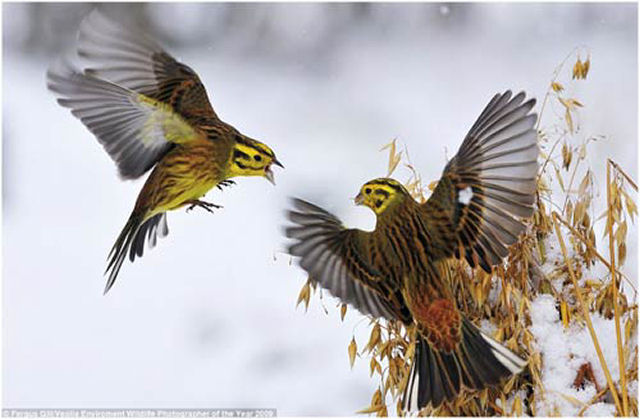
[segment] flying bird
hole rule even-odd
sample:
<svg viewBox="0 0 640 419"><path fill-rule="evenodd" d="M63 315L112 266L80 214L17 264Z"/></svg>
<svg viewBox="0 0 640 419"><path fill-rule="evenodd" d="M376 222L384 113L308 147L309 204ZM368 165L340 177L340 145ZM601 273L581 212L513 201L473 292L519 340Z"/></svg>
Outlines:
<svg viewBox="0 0 640 419"><path fill-rule="evenodd" d="M515 243L526 226L518 219L532 216L538 166L537 135L534 126L538 115L531 112L535 99L526 100L523 92L514 96L508 91L492 98L466 136L458 152L448 163L430 198L424 203L416 202L402 184L392 178L378 178L364 184L355 198L356 203L370 208L376 215L376 228L371 232L346 228L336 216L313 204L299 199L293 199L293 208L286 213L292 224L285 229L286 236L293 240L288 249L311 278L336 297L368 316L400 321L407 326L415 325L418 333L416 349L402 403L406 411L417 411L428 405L434 408L455 398L463 387L474 390L497 385L503 379L519 372L526 366L526 361L481 331L458 308L449 283L441 272L442 263L451 258L465 258L472 267L479 266L488 273L507 256L509 246Z"/></svg>
<svg viewBox="0 0 640 419"><path fill-rule="evenodd" d="M151 170L139 194L129 218L111 250L106 271L108 277L104 293L112 287L127 255L132 262L143 255L146 241L150 247L154 247L158 238L168 235L166 212L186 206L202 208L210 212L219 206L200 199L215 186L221 188L234 183L231 179L240 176L261 176L274 183L272 165L282 166L270 147L241 133L231 125L221 120L212 107L204 87L194 70L175 59L154 41L143 34L124 28L95 9L81 23L78 35L77 55L88 64L82 67L60 59L47 71L47 86L57 96L59 104L70 109L94 135L115 163L122 179L136 179Z"/></svg>

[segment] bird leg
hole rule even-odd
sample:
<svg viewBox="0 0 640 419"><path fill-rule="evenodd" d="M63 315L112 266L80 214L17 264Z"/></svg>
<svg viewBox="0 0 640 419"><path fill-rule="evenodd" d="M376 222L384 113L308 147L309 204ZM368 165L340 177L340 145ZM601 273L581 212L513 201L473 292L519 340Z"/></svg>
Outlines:
<svg viewBox="0 0 640 419"><path fill-rule="evenodd" d="M186 202L186 204L191 204L187 209L186 211L188 212L197 206L202 208L211 213L213 213L212 208L220 209L223 206L218 205L208 202L200 200L191 200Z"/></svg>

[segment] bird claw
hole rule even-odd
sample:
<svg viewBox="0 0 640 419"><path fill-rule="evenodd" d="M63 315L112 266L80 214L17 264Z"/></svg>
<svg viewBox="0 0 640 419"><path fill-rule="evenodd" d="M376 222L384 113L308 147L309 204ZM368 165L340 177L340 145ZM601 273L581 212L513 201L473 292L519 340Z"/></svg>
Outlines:
<svg viewBox="0 0 640 419"><path fill-rule="evenodd" d="M218 189L222 190L223 188L223 186L227 186L227 187L235 184L235 181L231 180L227 179L229 180L224 180L220 182L216 185Z"/></svg>
<svg viewBox="0 0 640 419"><path fill-rule="evenodd" d="M192 204L185 210L188 212L194 208L196 207L200 207L213 214L213 210L211 208L219 209L223 207L221 205L217 205L209 202L198 200L193 200L195 201L190 201L188 202Z"/></svg>

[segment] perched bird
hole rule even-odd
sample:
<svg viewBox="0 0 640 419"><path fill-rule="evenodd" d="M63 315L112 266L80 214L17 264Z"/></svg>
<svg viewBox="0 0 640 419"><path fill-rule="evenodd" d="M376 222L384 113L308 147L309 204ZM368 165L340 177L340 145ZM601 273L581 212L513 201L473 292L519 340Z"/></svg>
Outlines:
<svg viewBox="0 0 640 419"><path fill-rule="evenodd" d="M282 166L268 146L243 134L219 118L212 107L200 79L192 69L176 60L153 41L143 35L119 26L95 9L81 23L78 36L78 56L89 64L83 70L63 59L54 64L47 73L47 87L57 95L59 104L70 109L96 137L116 164L122 179L135 179L152 170L140 192L130 217L111 250L107 269L108 277L105 293L112 287L127 255L132 262L143 254L146 240L152 248L159 236L167 236L166 212L188 205L201 207L211 212L217 205L200 200L211 188L233 184L232 178L239 176L261 176L274 183L272 164Z"/></svg>
<svg viewBox="0 0 640 419"><path fill-rule="evenodd" d="M498 384L501 379L520 372L527 364L524 360L482 332L458 310L451 288L441 273L442 263L450 258L464 256L472 267L478 266L488 272L508 254L507 247L515 242L525 227L517 218L532 216L536 183L538 148L534 125L538 116L530 112L535 104L534 98L526 101L524 92L514 96L509 91L494 96L466 136L456 156L450 160L430 198L423 204L416 202L401 183L389 178L380 178L364 183L355 199L356 203L372 208L378 218L373 232L345 228L337 217L317 206L296 198L287 216L292 223L284 232L293 241L289 248L289 254L299 257L299 265L318 283L332 294L367 315L403 322L407 326L415 324L418 334L415 356L403 399L403 407L411 412L429 405L435 408L458 395L462 387L480 389Z"/></svg>

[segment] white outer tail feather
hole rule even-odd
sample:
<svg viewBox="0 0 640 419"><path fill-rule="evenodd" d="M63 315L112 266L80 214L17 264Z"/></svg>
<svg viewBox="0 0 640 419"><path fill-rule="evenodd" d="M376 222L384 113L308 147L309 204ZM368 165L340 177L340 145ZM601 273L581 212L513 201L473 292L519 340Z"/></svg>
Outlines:
<svg viewBox="0 0 640 419"><path fill-rule="evenodd" d="M496 341L480 330L481 337L491 346L491 350L493 354L499 362L513 374L517 374L523 370L527 364L527 361L521 358L501 344Z"/></svg>
<svg viewBox="0 0 640 419"><path fill-rule="evenodd" d="M514 375L520 373L526 366L528 362L517 355L500 343L478 329L482 338L490 345L492 353L500 363ZM403 401L403 409L407 414L418 413L420 410L418 404L418 392L420 380L420 375L415 371L418 363L415 358L410 371L409 379L407 383L407 387L411 392L409 397L405 397Z"/></svg>
<svg viewBox="0 0 640 419"><path fill-rule="evenodd" d="M420 378L418 373L414 370L418 367L415 358L410 372L409 380L407 384L408 388L412 390L409 398L404 401L403 409L409 414L416 413L420 410L418 404L418 396L419 382ZM410 404L406 405L409 400Z"/></svg>

